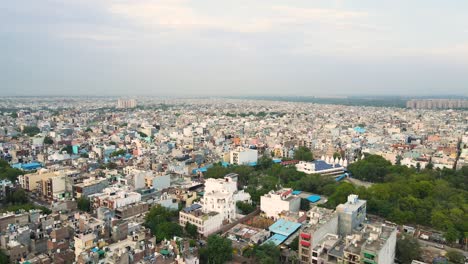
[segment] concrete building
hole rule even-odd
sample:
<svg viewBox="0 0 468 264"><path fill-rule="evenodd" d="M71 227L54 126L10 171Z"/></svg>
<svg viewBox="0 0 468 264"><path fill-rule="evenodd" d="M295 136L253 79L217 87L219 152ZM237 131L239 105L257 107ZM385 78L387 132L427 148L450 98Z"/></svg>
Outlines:
<svg viewBox="0 0 468 264"><path fill-rule="evenodd" d="M179 224L184 227L187 222L197 226L198 233L206 237L213 233L214 233L221 229L223 223L223 219L222 215L217 212L210 212L206 213L201 210L201 205L197 204L193 204L192 206L185 208L179 212Z"/></svg>
<svg viewBox="0 0 468 264"><path fill-rule="evenodd" d="M86 179L81 183L76 184L72 187L74 187L74 197L77 198L83 197L87 197L90 195L95 194L100 192L109 186L109 183L107 179L103 178L97 178L93 177L93 178Z"/></svg>
<svg viewBox="0 0 468 264"><path fill-rule="evenodd" d="M94 195L88 196L92 199L93 207L96 208L103 206L114 210L114 209L137 203L141 201L141 194L136 192L130 192L114 187L109 187L104 189L102 193L92 194Z"/></svg>
<svg viewBox="0 0 468 264"><path fill-rule="evenodd" d="M236 218L236 203L239 201L250 202L250 195L242 190L240 191L237 190L237 184L238 174L232 173L227 175L222 179L207 179L205 183L205 192L203 197L201 201L203 211L206 213L211 212L218 212L222 216L223 220L231 221Z"/></svg>
<svg viewBox="0 0 468 264"><path fill-rule="evenodd" d="M299 211L300 207L301 198L296 195L292 195L293 189L286 188L278 191L271 191L267 194L261 196L260 203L260 208L268 218L278 219L279 215L284 211L288 211L295 212Z"/></svg>
<svg viewBox="0 0 468 264"><path fill-rule="evenodd" d="M338 163L334 163L333 159L332 161L331 159L331 164L326 162L327 161L320 160L316 160L311 162L301 161L295 165L297 170L298 171L303 172L307 174L319 174L323 176L335 176L344 174L345 170L343 166L344 162L340 160ZM341 165L339 164L342 163Z"/></svg>
<svg viewBox="0 0 468 264"><path fill-rule="evenodd" d="M338 230L340 235L344 236L352 233L352 231L362 224L366 217L366 206L367 202L364 200L360 200L357 195L352 194L348 196L348 200L345 204L341 204L337 206L336 210L338 214Z"/></svg>
<svg viewBox="0 0 468 264"><path fill-rule="evenodd" d="M230 152L230 163L234 165L245 165L253 163L256 163L258 160L258 151L254 149L249 149L240 147L235 150Z"/></svg>
<svg viewBox="0 0 468 264"><path fill-rule="evenodd" d="M308 221L305 226L301 231L299 239L299 256L302 261L309 262L309 261L313 263L313 260L317 260L316 256L313 255L314 249L326 236L330 234L335 235L338 233L338 217L337 213L333 210L328 209L319 207L314 207L307 212Z"/></svg>

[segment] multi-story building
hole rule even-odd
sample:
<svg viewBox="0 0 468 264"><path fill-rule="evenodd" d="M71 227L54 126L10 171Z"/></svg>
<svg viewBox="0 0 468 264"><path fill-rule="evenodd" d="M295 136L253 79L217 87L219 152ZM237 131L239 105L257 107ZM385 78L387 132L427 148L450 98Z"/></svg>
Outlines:
<svg viewBox="0 0 468 264"><path fill-rule="evenodd" d="M81 183L76 184L72 187L74 187L74 197L77 198L84 197L101 192L110 185L106 178L92 178L86 179Z"/></svg>
<svg viewBox="0 0 468 264"><path fill-rule="evenodd" d="M299 256L301 261L314 263L314 260L317 260L317 254L314 255L314 249L326 236L330 234L334 235L338 233L338 217L337 213L333 210L328 209L319 207L314 207L307 212L308 221L305 226L301 231L300 235L299 250Z"/></svg>
<svg viewBox="0 0 468 264"><path fill-rule="evenodd" d="M196 226L198 233L206 237L220 230L223 224L223 219L222 215L217 212L210 212L206 213L201 209L201 205L197 204L193 204L192 206L185 208L179 212L179 224L184 227L186 223L190 223Z"/></svg>
<svg viewBox="0 0 468 264"><path fill-rule="evenodd" d="M102 193L94 194L89 196L93 203L93 207L96 208L103 206L114 210L117 208L140 202L141 200L141 194L136 192L130 192L114 187L109 187L104 189Z"/></svg>
<svg viewBox="0 0 468 264"><path fill-rule="evenodd" d="M258 152L256 149L252 149L240 147L235 150L230 152L230 163L236 165L244 165L248 164L255 163L258 161Z"/></svg>
<svg viewBox="0 0 468 264"><path fill-rule="evenodd" d="M117 108L135 108L137 105L137 101L134 99L127 99L129 100L122 99L118 99L117 102Z"/></svg>
<svg viewBox="0 0 468 264"><path fill-rule="evenodd" d="M296 195L292 194L293 190L289 188L287 188L277 191L271 191L267 194L261 196L260 203L260 208L267 217L275 219L278 219L279 215L284 211L296 212L299 211L300 207L301 198Z"/></svg>
<svg viewBox="0 0 468 264"><path fill-rule="evenodd" d="M201 202L203 211L206 213L211 212L218 212L222 216L223 220L232 221L236 216L236 203L239 201L250 202L250 195L242 190L240 191L237 190L237 186L238 174L232 173L227 175L222 179L207 179L205 183L205 192Z"/></svg>
<svg viewBox="0 0 468 264"><path fill-rule="evenodd" d="M352 233L352 231L362 224L366 217L366 207L367 201L358 199L357 195L352 194L348 196L348 200L345 204L341 204L337 206L336 210L338 214L338 230L340 235L344 236Z"/></svg>

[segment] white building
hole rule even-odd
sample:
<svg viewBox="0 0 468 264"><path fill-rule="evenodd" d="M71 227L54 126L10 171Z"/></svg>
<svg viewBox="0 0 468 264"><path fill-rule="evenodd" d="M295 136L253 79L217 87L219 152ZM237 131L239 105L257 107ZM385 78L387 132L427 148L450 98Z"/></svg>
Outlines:
<svg viewBox="0 0 468 264"><path fill-rule="evenodd" d="M222 215L216 212L212 212L204 213L199 204L195 204L191 206L186 208L185 208L179 212L179 224L184 227L186 224L188 222L196 226L198 233L206 237L220 230L223 224L223 219Z"/></svg>
<svg viewBox="0 0 468 264"><path fill-rule="evenodd" d="M288 212L299 212L300 206L301 198L296 195L293 195L292 192L293 190L289 188L287 188L277 191L271 191L267 194L261 196L260 204L260 208L265 214L268 218L278 219L280 213L284 211Z"/></svg>
<svg viewBox="0 0 468 264"><path fill-rule="evenodd" d="M114 209L136 203L141 201L141 194L134 192L130 192L114 187L105 188L102 193L93 194L89 196L93 201L93 206L96 208L103 206L112 209Z"/></svg>
<svg viewBox="0 0 468 264"><path fill-rule="evenodd" d="M210 212L218 212L222 216L223 220L232 221L236 216L236 204L238 201L249 202L250 204L250 195L242 190L240 191L237 190L237 181L238 175L233 173L227 175L222 179L207 179L205 183L205 193L203 197L201 202L203 206L203 212L207 213Z"/></svg>
<svg viewBox="0 0 468 264"><path fill-rule="evenodd" d="M332 176L344 174L345 170L343 164L347 164L347 160L341 161L343 160L336 160L336 164L333 159L329 162L322 160L316 160L311 162L301 161L296 165L297 171L303 172L307 174L319 174L325 176Z"/></svg>
<svg viewBox="0 0 468 264"><path fill-rule="evenodd" d="M259 161L258 160L258 151L254 149L243 148L241 147L235 150L230 152L230 163L232 164L239 165L243 165L251 163Z"/></svg>

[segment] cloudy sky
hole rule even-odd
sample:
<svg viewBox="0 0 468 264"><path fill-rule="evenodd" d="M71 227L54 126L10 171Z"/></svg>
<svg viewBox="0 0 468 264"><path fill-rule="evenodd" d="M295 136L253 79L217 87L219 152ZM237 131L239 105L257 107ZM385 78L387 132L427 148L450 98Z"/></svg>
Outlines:
<svg viewBox="0 0 468 264"><path fill-rule="evenodd" d="M206 0L39 0L3 1L0 5L0 95L264 95L341 95L362 94L389 95L468 94L468 1L464 0L288 0L238 0L234 1Z"/></svg>

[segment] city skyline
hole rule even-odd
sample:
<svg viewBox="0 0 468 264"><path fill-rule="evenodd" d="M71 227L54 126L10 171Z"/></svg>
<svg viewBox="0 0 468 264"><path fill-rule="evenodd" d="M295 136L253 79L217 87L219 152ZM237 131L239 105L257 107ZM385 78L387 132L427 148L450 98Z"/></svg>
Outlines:
<svg viewBox="0 0 468 264"><path fill-rule="evenodd" d="M468 20L463 11L468 8L468 3L456 1L441 4L434 1L381 1L377 4L370 1L296 1L286 4L279 1L242 1L234 3L221 3L213 1L92 1L36 1L25 0L6 3L3 7L0 30L2 59L0 63L2 95L148 95L181 96L212 95L220 96L241 95L298 95L302 96L373 95L466 95L468 60Z"/></svg>

